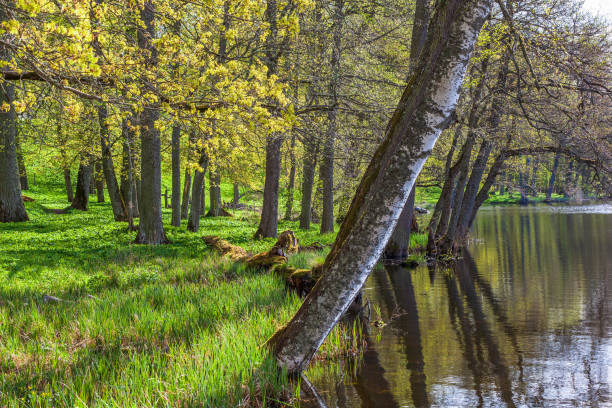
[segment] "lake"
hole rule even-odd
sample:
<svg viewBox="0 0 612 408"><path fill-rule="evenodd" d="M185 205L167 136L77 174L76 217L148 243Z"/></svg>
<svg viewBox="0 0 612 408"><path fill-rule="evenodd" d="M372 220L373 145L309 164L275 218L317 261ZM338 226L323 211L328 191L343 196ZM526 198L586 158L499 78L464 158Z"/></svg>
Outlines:
<svg viewBox="0 0 612 408"><path fill-rule="evenodd" d="M364 289L364 296L371 304L371 323L366 335L370 347L360 356L315 363L306 374L329 407L514 406L579 406L612 407L612 204L570 206L482 207L472 230L472 237L461 259L452 267L433 267L421 266L411 270L398 267L379 268L373 272Z"/></svg>

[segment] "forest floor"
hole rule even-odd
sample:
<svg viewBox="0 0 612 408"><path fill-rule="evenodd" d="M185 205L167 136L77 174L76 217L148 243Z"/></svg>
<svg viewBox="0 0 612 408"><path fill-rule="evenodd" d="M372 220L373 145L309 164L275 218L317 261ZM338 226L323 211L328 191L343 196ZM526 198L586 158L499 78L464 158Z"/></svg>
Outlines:
<svg viewBox="0 0 612 408"><path fill-rule="evenodd" d="M237 212L233 218L202 218L200 233L186 232L185 221L179 229L169 226L170 210L164 209L164 222L171 244L154 247L132 245L135 232L128 232L126 224L113 222L110 204L91 202L89 212L72 211L56 212L68 206L62 186L58 184L35 185L25 194L35 200L26 203L30 222L0 225L0 406L224 406L249 405L249 398L269 403L282 395L287 397L285 380L276 375L272 359L261 345L294 314L302 300L286 289L283 279L272 274L255 271L219 258L201 239L201 235L218 235L254 253L270 249L275 239L255 241L251 238L257 227L257 213ZM303 246L316 242L331 244L336 234L319 235L317 224L309 231L299 231L296 222L281 222L278 230L293 229ZM307 268L323 261L326 251L317 253L293 255L288 262L299 268ZM341 347L340 335L336 332L321 353L331 355ZM416 234L413 245L423 243L424 235Z"/></svg>

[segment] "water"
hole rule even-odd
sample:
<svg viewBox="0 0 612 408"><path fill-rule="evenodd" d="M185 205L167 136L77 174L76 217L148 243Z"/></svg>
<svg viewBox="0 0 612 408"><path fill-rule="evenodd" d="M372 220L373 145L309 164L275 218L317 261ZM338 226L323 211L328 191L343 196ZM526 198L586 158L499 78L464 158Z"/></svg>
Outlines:
<svg viewBox="0 0 612 408"><path fill-rule="evenodd" d="M473 239L460 262L451 269L421 267L411 270L394 267L375 271L367 282L364 294L371 302L373 319L380 319L385 325L379 328L372 325L367 334L370 346L362 357L317 363L306 373L329 407L516 406L577 406L612 407L612 205L568 206L543 206L527 207L488 207L480 211L473 229Z"/></svg>

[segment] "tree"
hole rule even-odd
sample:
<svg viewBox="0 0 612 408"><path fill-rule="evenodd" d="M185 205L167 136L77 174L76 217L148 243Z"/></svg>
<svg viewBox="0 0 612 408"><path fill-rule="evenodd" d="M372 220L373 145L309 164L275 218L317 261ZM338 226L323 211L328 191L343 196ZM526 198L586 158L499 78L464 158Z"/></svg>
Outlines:
<svg viewBox="0 0 612 408"><path fill-rule="evenodd" d="M457 102L459 91L471 53L481 28L491 9L491 2L487 0L450 0L438 4L430 23L435 29L429 35L420 60L389 123L384 141L374 155L358 189L332 249L323 266L323 274L292 320L269 340L269 345L275 354L278 364L290 373L301 372L362 287L370 272L382 253L425 160L429 155L441 131L447 124Z"/></svg>
<svg viewBox="0 0 612 408"><path fill-rule="evenodd" d="M143 106L140 123L141 153L141 181L142 185L139 199L140 209L140 217L139 228L135 243L144 244L164 244L169 242L166 236L162 223L161 200L161 150L160 133L156 123L160 116L160 108L158 103L152 102ZM155 36L154 20L155 10L153 3L149 1L145 1L140 13L145 28L139 25L138 32L138 46L145 54L145 64L153 69L157 63L157 53L152 41Z"/></svg>

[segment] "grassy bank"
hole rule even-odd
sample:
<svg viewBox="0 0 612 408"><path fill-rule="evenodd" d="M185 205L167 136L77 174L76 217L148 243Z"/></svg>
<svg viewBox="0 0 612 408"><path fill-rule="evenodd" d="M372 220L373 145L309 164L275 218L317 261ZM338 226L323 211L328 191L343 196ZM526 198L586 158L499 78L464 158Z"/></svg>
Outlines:
<svg viewBox="0 0 612 408"><path fill-rule="evenodd" d="M111 205L92 202L89 212L69 211L64 215L48 211L67 206L61 185L37 184L26 194L35 200L27 203L30 222L15 224L0 224L0 406L235 406L255 397L269 406L287 387L286 381L276 375L272 360L262 345L269 336L292 316L302 301L286 290L282 280L270 274L250 270L217 258L200 239L201 235L218 235L253 252L269 249L275 240L251 241L258 220L256 212L237 212L232 218L202 218L200 234L169 226L170 210L164 210L164 222L172 244L155 247L131 245L135 233L127 231L125 224L112 222ZM309 232L299 231L295 222L282 222L279 229L293 229L304 246L316 241L329 245L335 238L334 234L319 235L315 225ZM289 261L296 266L307 267L323 261L325 252L311 255L297 254ZM334 344L325 347L325 354L333 354ZM421 243L418 235L414 239L414 245ZM335 333L333 343L340 343Z"/></svg>

